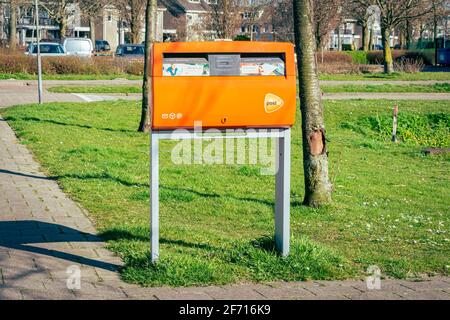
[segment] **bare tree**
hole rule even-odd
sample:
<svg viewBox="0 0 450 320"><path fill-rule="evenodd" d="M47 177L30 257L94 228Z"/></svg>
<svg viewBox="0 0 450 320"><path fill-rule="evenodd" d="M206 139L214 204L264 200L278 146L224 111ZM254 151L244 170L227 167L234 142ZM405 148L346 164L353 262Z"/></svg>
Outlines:
<svg viewBox="0 0 450 320"><path fill-rule="evenodd" d="M388 74L394 72L392 53L390 47L390 37L393 29L403 22L409 20L411 20L424 15L431 11L430 0L356 0L363 6L368 7L372 5L377 6L380 12L380 19L384 57L384 72Z"/></svg>
<svg viewBox="0 0 450 320"><path fill-rule="evenodd" d="M9 30L9 45L11 49L15 49L17 46L17 36L16 32L17 26L17 9L18 9L16 0L10 0L10 4L9 2L10 7Z"/></svg>
<svg viewBox="0 0 450 320"><path fill-rule="evenodd" d="M364 4L357 0L352 0L343 2L344 16L351 17L356 19L358 24L362 27L362 47L363 51L368 51L370 43L370 37L369 20L373 13L369 4L369 3Z"/></svg>
<svg viewBox="0 0 450 320"><path fill-rule="evenodd" d="M315 52L316 44L314 34L314 23L313 0L293 0L294 18L294 27L300 88L300 100L302 119L303 151L303 162L305 189L304 205L318 207L331 202L332 187L328 175L328 158L326 144L323 108L315 58Z"/></svg>
<svg viewBox="0 0 450 320"><path fill-rule="evenodd" d="M279 41L283 41L294 42L294 33L293 8L293 4L292 0L275 0L269 8L272 21L272 25L274 37L273 36L274 40Z"/></svg>
<svg viewBox="0 0 450 320"><path fill-rule="evenodd" d="M448 18L449 13L448 6L450 5L447 0L431 0L431 14L433 29L433 33L435 53L435 66L438 62L438 50L439 45L438 36L438 26L440 25L444 26L444 20Z"/></svg>
<svg viewBox="0 0 450 320"><path fill-rule="evenodd" d="M315 37L316 48L321 48L330 32L332 31L340 25L342 18L342 12L341 8L343 0L313 0L312 3L314 13L313 22L313 33ZM274 0L269 8L272 19L274 34L277 40L281 40L294 42L293 0Z"/></svg>
<svg viewBox="0 0 450 320"><path fill-rule="evenodd" d="M51 18L55 20L58 24L59 28L59 36L61 40L67 36L68 26L68 20L69 16L73 15L73 11L78 3L78 0L60 0L56 1L50 0L39 1L39 3L47 12Z"/></svg>
<svg viewBox="0 0 450 320"><path fill-rule="evenodd" d="M146 27L145 38L145 57L144 68L143 91L142 109L141 114L141 119L138 131L143 132L149 132L151 128L152 111L151 104L153 100L152 93L152 82L151 78L152 74L151 55L152 45L156 40L156 30L157 8L157 0L147 0L146 6L145 23Z"/></svg>
<svg viewBox="0 0 450 320"><path fill-rule="evenodd" d="M314 32L316 44L317 49L322 48L324 43L325 38L329 35L331 31L335 29L340 25L341 19L342 8L341 8L343 0L312 0L314 18L313 23Z"/></svg>
<svg viewBox="0 0 450 320"><path fill-rule="evenodd" d="M131 39L132 43L141 43L141 34L143 26L143 18L145 14L147 5L147 0L116 0L115 4L121 13L122 16L129 22Z"/></svg>
<svg viewBox="0 0 450 320"><path fill-rule="evenodd" d="M259 23L262 16L265 8L270 7L271 0L258 0L256 1L243 1L242 13L243 15L242 19L244 23L248 24L250 29L249 32L250 37L250 41L254 41L254 27L256 23Z"/></svg>
<svg viewBox="0 0 450 320"><path fill-rule="evenodd" d="M236 32L239 28L241 24L242 20L241 11L242 13L242 5L240 0L219 0L216 2L211 2L209 12L206 16L204 20L205 25L207 30L213 31L218 38L225 39L232 39Z"/></svg>
<svg viewBox="0 0 450 320"><path fill-rule="evenodd" d="M88 19L89 23L90 31L90 37L91 41L95 44L96 36L96 23L98 18L102 11L105 6L114 2L113 0L79 0L79 4L81 12L84 17Z"/></svg>

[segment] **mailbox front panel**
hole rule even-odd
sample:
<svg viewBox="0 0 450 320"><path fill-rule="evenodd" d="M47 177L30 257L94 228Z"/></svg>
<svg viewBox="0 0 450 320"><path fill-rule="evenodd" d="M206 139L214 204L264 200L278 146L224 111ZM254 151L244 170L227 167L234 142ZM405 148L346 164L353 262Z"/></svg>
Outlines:
<svg viewBox="0 0 450 320"><path fill-rule="evenodd" d="M158 130L182 128L193 128L196 121L202 121L203 128L229 128L242 127L246 128L289 127L294 124L296 105L296 82L293 45L286 43L235 42L198 42L196 43L163 43L154 45L153 56L153 129Z"/></svg>

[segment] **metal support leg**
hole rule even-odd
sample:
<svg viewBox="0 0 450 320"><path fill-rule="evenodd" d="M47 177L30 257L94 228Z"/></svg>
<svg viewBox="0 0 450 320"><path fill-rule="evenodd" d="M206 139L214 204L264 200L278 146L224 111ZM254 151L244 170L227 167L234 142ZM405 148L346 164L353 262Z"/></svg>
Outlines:
<svg viewBox="0 0 450 320"><path fill-rule="evenodd" d="M150 226L151 248L151 260L153 264L158 260L159 256L159 139L158 134L150 133Z"/></svg>
<svg viewBox="0 0 450 320"><path fill-rule="evenodd" d="M291 159L290 150L290 146L291 134L290 129L286 129L283 136L277 139L277 158L276 158L278 170L276 174L276 192L275 215L275 242L277 250L281 253L282 256L286 256L289 254L290 236L290 157Z"/></svg>

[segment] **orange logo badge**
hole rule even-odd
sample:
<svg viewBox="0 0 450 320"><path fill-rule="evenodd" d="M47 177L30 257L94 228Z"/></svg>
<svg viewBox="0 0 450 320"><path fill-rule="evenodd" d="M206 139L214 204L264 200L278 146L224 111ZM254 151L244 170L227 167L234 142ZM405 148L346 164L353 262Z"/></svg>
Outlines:
<svg viewBox="0 0 450 320"><path fill-rule="evenodd" d="M265 100L264 104L266 113L272 113L277 111L283 107L284 106L284 102L281 98L274 94L270 93L269 93L265 95Z"/></svg>

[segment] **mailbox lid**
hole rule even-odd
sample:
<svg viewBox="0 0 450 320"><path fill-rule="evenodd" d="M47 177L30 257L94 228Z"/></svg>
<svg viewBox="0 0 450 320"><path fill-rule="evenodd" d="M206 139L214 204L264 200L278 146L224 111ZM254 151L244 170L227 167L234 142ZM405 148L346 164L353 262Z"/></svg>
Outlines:
<svg viewBox="0 0 450 320"><path fill-rule="evenodd" d="M296 76L296 70L294 56L294 48L293 44L284 42L260 42L238 41L217 41L215 42L182 42L160 43L155 43L153 49L153 77L158 77L163 76L163 71L164 56L168 54L201 54L206 55L210 54L211 56L233 54L243 54L243 62L246 54L279 54L284 56L285 61L285 76Z"/></svg>
<svg viewBox="0 0 450 320"><path fill-rule="evenodd" d="M230 76L228 77L161 77L154 80L154 90L159 93L153 95L153 129L193 128L196 121L202 121L203 128L263 128L290 127L295 123L296 103L296 77L240 77Z"/></svg>

